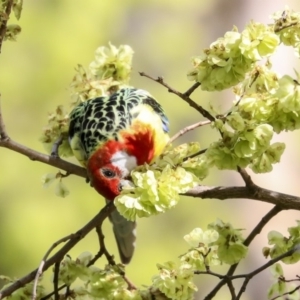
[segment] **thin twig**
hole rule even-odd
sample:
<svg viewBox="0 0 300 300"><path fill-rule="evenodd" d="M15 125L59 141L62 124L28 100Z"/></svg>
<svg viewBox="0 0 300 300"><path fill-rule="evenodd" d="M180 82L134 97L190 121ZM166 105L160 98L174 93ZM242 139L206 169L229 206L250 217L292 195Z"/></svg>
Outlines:
<svg viewBox="0 0 300 300"><path fill-rule="evenodd" d="M5 126L2 114L1 103L1 94L0 96L0 142L1 140L3 141L8 139L8 137Z"/></svg>
<svg viewBox="0 0 300 300"><path fill-rule="evenodd" d="M105 245L104 240L105 237L102 231L102 229L100 225L96 227L96 231L98 236L100 247L100 249L97 255L97 256L101 257L104 254L107 260L110 265L116 265L115 261L114 260L114 256L109 254L109 253ZM129 291L130 290L137 289L137 287L126 277L124 272L120 268L120 274L123 278L126 283L127 283Z"/></svg>
<svg viewBox="0 0 300 300"><path fill-rule="evenodd" d="M232 280L227 279L229 280L227 280L227 285L230 292L231 296L232 299L236 299L236 295L234 286L233 285Z"/></svg>
<svg viewBox="0 0 300 300"><path fill-rule="evenodd" d="M210 270L202 271L194 271L194 274L197 275L210 275L216 277L220 279L223 279L227 276L225 275L214 272L209 269Z"/></svg>
<svg viewBox="0 0 300 300"><path fill-rule="evenodd" d="M299 282L300 280L300 276L298 275L296 275L297 279L293 279L287 280L283 277L279 277L280 280L287 283L294 282Z"/></svg>
<svg viewBox="0 0 300 300"><path fill-rule="evenodd" d="M19 153L26 156L30 159L34 161L38 161L58 168L64 170L69 174L73 174L87 179L87 174L86 169L61 159L57 157L56 158L36 151L14 141L9 137L6 131L2 113L0 104L0 147L4 147Z"/></svg>
<svg viewBox="0 0 300 300"><path fill-rule="evenodd" d="M175 94L190 105L192 107L195 109L206 118L211 121L214 121L215 119L209 112L192 100L189 96L191 92L192 90L192 93L195 89L195 86L198 87L198 85L195 85L185 93L182 93L169 86L167 83L165 83L162 77L159 77L156 79L149 75L143 72L139 72L140 75L148 78L154 81L159 83L168 89L169 92Z"/></svg>
<svg viewBox="0 0 300 300"><path fill-rule="evenodd" d="M282 294L270 299L270 300L274 300L280 298L282 298L284 296L291 295L296 292L296 291L300 289L300 285L296 287L295 288L288 292L286 292ZM288 299L287 297L286 299Z"/></svg>
<svg viewBox="0 0 300 300"><path fill-rule="evenodd" d="M284 258L292 255L294 252L299 251L297 247L294 247L294 248L270 260L266 263L260 267L256 269L251 272L245 274L233 275L227 275L229 274L224 275L212 272L210 270L206 271L195 271L194 274L200 274L211 275L217 277L223 281L225 281L225 282L221 287L226 283L227 283L231 282L230 286L229 287L231 294L234 295L234 289L232 285L232 281L232 280L244 278L244 282L237 296L235 296L231 299L239 300L242 294L245 290L248 283L253 277ZM211 299L216 295L211 293L210 293L204 299L206 300Z"/></svg>
<svg viewBox="0 0 300 300"><path fill-rule="evenodd" d="M191 86L184 94L185 96L189 97L201 84L202 83L197 82Z"/></svg>
<svg viewBox="0 0 300 300"><path fill-rule="evenodd" d="M127 284L127 289L130 290L136 290L137 288L132 281L130 281L128 277L124 274L123 278L124 280Z"/></svg>
<svg viewBox="0 0 300 300"><path fill-rule="evenodd" d="M70 294L71 296L71 290L69 285L66 286L66 290L65 294L64 299L68 299L69 297ZM72 299L75 297L70 297Z"/></svg>
<svg viewBox="0 0 300 300"><path fill-rule="evenodd" d="M238 166L237 169L245 183L248 188L254 188L255 186L255 185L252 180L250 176L246 171L246 170L241 168L241 167Z"/></svg>
<svg viewBox="0 0 300 300"><path fill-rule="evenodd" d="M0 140L0 147L8 148L9 149L26 156L27 157L33 161L37 161L56 167L69 173L69 174L73 174L84 178L87 178L87 173L85 168L79 166L66 161L61 159L62 158L55 158L51 156L44 154L29 148L23 145L18 143L7 137L7 139L5 140Z"/></svg>
<svg viewBox="0 0 300 300"><path fill-rule="evenodd" d="M282 211L282 208L279 206L275 205L267 214L263 216L259 223L253 229L245 240L244 243L245 246L249 246L250 244L258 234L260 234L264 226L274 217L280 212Z"/></svg>
<svg viewBox="0 0 300 300"><path fill-rule="evenodd" d="M7 22L8 22L11 11L13 4L14 0L8 0L6 3L6 8L4 13L1 17L2 21L2 23L0 27L0 53L1 53L3 41L5 37L7 26Z"/></svg>
<svg viewBox="0 0 300 300"><path fill-rule="evenodd" d="M55 293L55 291L52 292L45 296L40 299L41 300L46 300L53 296ZM59 287L58 288L58 292L64 288L67 288L67 285L65 284Z"/></svg>
<svg viewBox="0 0 300 300"><path fill-rule="evenodd" d="M60 244L72 239L73 235L74 234L71 234L60 239L54 243L53 244L48 250L45 254L38 268L34 281L32 297L32 300L35 300L37 295L37 287L39 278L42 274L43 272L43 268L47 259L53 250Z"/></svg>
<svg viewBox="0 0 300 300"><path fill-rule="evenodd" d="M99 253L100 257L104 254L107 260L110 265L116 265L116 264L114 260L114 256L109 254L109 253L105 245L104 240L105 237L102 231L102 227L99 225L100 226L96 226L96 230L98 237L100 248L100 249Z"/></svg>
<svg viewBox="0 0 300 300"><path fill-rule="evenodd" d="M245 246L249 246L254 239L262 230L265 225L274 217L280 212L282 211L282 207L281 209L278 205L275 205L267 214L263 216L259 223L253 229L245 240L244 243ZM235 264L230 267L227 273L228 277L229 276L233 275L238 265L239 264Z"/></svg>
<svg viewBox="0 0 300 300"><path fill-rule="evenodd" d="M168 144L172 143L172 142L186 133L197 128L211 123L211 121L207 120L209 121L202 121L191 125L184 128L179 131L174 135L171 137L168 143Z"/></svg>
<svg viewBox="0 0 300 300"><path fill-rule="evenodd" d="M59 289L58 285L59 277L59 273L60 265L61 261L54 263L54 275L53 279L54 293L54 300L59 300L60 296L59 295Z"/></svg>
<svg viewBox="0 0 300 300"><path fill-rule="evenodd" d="M295 246L294 248L282 254L275 258L270 260L265 264L253 271L247 274L242 274L234 276L231 277L234 278L245 278L245 279L241 288L236 298L236 300L239 300L243 292L244 293L245 292L247 285L251 279L252 278L256 275L263 271L269 267L273 265L277 262L286 257L291 256L295 251L299 251L298 250Z"/></svg>
<svg viewBox="0 0 300 300"><path fill-rule="evenodd" d="M203 149L199 150L199 151L188 156L183 159L183 161L188 161L186 160L191 159L195 157L205 153L207 150L208 149Z"/></svg>

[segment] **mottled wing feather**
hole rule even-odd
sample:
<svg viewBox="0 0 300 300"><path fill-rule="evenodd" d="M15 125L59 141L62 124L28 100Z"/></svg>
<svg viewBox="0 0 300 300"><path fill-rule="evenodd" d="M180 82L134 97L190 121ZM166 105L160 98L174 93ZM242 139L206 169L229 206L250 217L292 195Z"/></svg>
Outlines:
<svg viewBox="0 0 300 300"><path fill-rule="evenodd" d="M129 127L134 117L131 112L132 109L140 104L145 104L150 106L160 117L162 121L164 131L168 133L168 120L160 104L153 99L146 91L137 89L127 89L129 88L120 90L109 97L100 97L92 99L82 103L73 110L70 116L70 123L69 136L72 149L73 147L80 148L82 158L87 159L100 144L110 139L118 139L118 134L121 130ZM76 157L79 156L74 153Z"/></svg>
<svg viewBox="0 0 300 300"><path fill-rule="evenodd" d="M169 132L169 125L168 118L167 118L161 105L155 100L151 97L148 97L143 100L143 103L148 105L160 116L162 123L164 132Z"/></svg>

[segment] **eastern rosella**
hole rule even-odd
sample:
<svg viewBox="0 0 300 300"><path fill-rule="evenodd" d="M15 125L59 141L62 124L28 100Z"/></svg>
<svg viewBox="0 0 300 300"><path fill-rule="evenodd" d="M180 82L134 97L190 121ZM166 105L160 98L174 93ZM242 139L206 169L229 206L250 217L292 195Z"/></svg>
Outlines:
<svg viewBox="0 0 300 300"><path fill-rule="evenodd" d="M110 96L91 99L80 104L74 108L70 115L69 139L74 155L82 165L86 167L90 182L97 192L106 198L106 201L113 201L122 189L123 182L128 181L129 174L136 166L151 162L162 152L169 139L168 134L168 120L160 104L145 90L130 88L123 88ZM128 221L115 210L110 216L121 260L124 263L129 263L133 254L135 245L135 222Z"/></svg>

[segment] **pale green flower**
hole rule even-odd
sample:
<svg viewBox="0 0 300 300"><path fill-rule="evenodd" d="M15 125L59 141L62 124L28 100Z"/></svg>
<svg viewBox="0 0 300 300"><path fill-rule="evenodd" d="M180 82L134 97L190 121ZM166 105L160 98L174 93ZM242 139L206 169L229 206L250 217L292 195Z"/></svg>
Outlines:
<svg viewBox="0 0 300 300"><path fill-rule="evenodd" d="M157 288L169 298L175 300L189 300L193 299L193 296L197 288L193 282L194 273L192 268L190 264L183 263L178 266L173 262L168 262L164 264L158 264L157 266L159 270L159 275L154 276L152 280L154 288Z"/></svg>
<svg viewBox="0 0 300 300"><path fill-rule="evenodd" d="M62 181L63 180L59 180L57 184L55 189L55 193L57 196L65 198L65 197L69 195L69 193L70 193L68 189Z"/></svg>

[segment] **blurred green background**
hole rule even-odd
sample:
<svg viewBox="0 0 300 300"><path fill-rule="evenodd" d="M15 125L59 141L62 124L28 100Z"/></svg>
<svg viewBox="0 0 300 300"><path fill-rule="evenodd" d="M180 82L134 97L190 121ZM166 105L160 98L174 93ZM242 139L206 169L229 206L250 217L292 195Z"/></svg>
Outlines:
<svg viewBox="0 0 300 300"><path fill-rule="evenodd" d="M74 74L74 69L79 62L86 67L93 59L96 48L111 41L115 45L128 44L135 50L131 84L147 90L159 100L169 117L171 125L171 136L183 127L202 120L201 116L178 98L156 83L139 76L138 72L143 71L155 77L160 75L174 88L184 92L193 84L186 79L186 73L190 67L190 58L235 25L242 29L251 19L268 23L270 14L283 8L287 4L295 10L300 10L299 1L219 0L207 1L185 0L160 1L124 0L64 0L25 0L21 21L22 32L17 42L5 42L0 57L0 88L3 113L8 133L16 141L36 150L44 152L42 145L38 140L42 129L47 123L47 114L52 111L60 104L68 105L70 98L68 87ZM20 277L37 267L44 254L54 241L79 229L91 219L104 204L103 199L81 178L71 176L64 181L72 193L64 199L55 196L53 187L44 190L41 181L43 174L58 171L47 165L32 161L15 152L0 147L0 273L13 277ZM179 205L165 215L138 220L138 236L136 252L131 264L126 269L128 277L137 285L150 284L152 276L157 273L156 263L175 259L188 248L182 237L196 227L204 227L218 217L240 228L246 228L245 235L272 206L248 200L232 200L224 201L183 198ZM299 178L299 133L289 133L275 138L290 143L280 165L276 166L272 174L255 176L254 180L262 186L284 192L297 194ZM248 263L242 265L241 271L251 270L264 262L260 248L267 244L266 233L272 228L279 230L294 225L294 220L300 217L296 213L284 212L274 219L251 248ZM207 108L211 105L221 113L230 107L232 93L226 92L213 94L198 91L192 96L197 102ZM221 172L213 171L204 184L221 185L242 185L242 180L233 172ZM274 64L279 72L293 74L293 68L299 67L299 62L293 59L292 49L277 54ZM201 128L180 139L177 143L195 140L200 142L205 149L218 136L208 128ZM271 276L267 271L249 285L249 299L263 299ZM84 251L98 252L97 236L93 231L69 253L74 258ZM198 278L199 291L197 297L201 300L217 280L203 276ZM117 251L110 224L106 220L104 228L108 250L117 255ZM225 292L218 295L217 299L224 299ZM299 273L291 270L291 277ZM44 279L50 284L50 275ZM102 259L97 265L103 266ZM226 269L216 268L221 272Z"/></svg>

